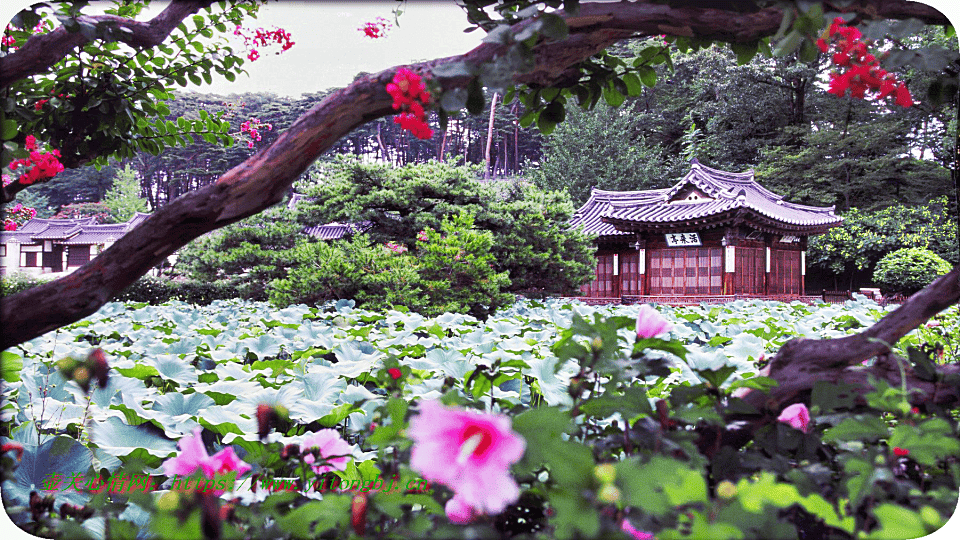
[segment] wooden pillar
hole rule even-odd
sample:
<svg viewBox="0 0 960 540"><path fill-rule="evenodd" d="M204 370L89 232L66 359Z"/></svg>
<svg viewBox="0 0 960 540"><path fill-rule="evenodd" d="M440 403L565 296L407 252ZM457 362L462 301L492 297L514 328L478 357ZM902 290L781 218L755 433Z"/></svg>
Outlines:
<svg viewBox="0 0 960 540"><path fill-rule="evenodd" d="M734 278L736 269L736 245L738 242L735 229L729 228L726 231L721 243L724 248L724 269L722 285L722 294L727 295L731 295L736 294Z"/></svg>
<svg viewBox="0 0 960 540"><path fill-rule="evenodd" d="M638 256L637 281L638 295L644 295L649 294L649 292L646 273L647 261L646 238L642 238L638 235L636 242L630 246L637 250Z"/></svg>
<svg viewBox="0 0 960 540"><path fill-rule="evenodd" d="M803 236L805 237L801 237L800 244L801 249L800 264L800 274L799 278L800 280L799 287L800 295L805 297L805 281L807 237Z"/></svg>
<svg viewBox="0 0 960 540"><path fill-rule="evenodd" d="M771 263L772 251L769 238L766 243L765 250L765 255L764 294L768 295L771 294Z"/></svg>

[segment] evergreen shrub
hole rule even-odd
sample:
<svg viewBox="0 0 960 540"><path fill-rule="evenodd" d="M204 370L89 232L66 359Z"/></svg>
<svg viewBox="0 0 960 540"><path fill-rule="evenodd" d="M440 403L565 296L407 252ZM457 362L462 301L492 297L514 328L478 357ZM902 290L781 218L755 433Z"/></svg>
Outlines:
<svg viewBox="0 0 960 540"><path fill-rule="evenodd" d="M948 262L935 253L925 248L903 248L887 254L878 262L872 279L885 291L913 294L932 282L938 277L949 272L952 268Z"/></svg>

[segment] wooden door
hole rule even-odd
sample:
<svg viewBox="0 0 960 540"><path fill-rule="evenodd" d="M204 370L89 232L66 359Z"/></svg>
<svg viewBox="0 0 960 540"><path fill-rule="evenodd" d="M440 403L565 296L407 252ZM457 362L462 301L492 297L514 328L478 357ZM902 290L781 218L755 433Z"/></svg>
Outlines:
<svg viewBox="0 0 960 540"><path fill-rule="evenodd" d="M722 294L722 253L720 248L666 248L652 251L649 265L650 295L697 295Z"/></svg>

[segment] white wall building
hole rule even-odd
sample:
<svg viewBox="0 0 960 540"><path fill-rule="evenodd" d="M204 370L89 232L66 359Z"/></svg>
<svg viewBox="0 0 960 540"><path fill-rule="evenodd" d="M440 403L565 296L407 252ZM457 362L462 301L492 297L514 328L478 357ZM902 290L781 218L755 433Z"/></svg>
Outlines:
<svg viewBox="0 0 960 540"><path fill-rule="evenodd" d="M147 218L149 214L137 213L129 222L117 224L97 224L94 218L68 219L30 219L18 231L0 231L0 275L7 275L19 272L32 275L51 274L67 274L86 263L114 243L127 232Z"/></svg>

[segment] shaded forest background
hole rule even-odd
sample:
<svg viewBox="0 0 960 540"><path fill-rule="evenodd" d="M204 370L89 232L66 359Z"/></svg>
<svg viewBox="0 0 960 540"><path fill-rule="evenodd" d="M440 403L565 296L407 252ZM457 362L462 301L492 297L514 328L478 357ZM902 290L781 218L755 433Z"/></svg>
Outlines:
<svg viewBox="0 0 960 540"><path fill-rule="evenodd" d="M712 167L734 171L755 170L758 182L790 201L821 206L836 205L838 214L848 216L844 230L812 241L807 290L868 286L875 262L884 253L910 243L923 242L953 264L957 263L955 194L948 163L955 149L957 114L955 104L934 105L924 97L937 82L919 73L902 74L918 103L909 109L868 100L842 98L826 93L828 59L823 55L811 63L793 57L773 59L760 55L742 66L730 50L710 48L672 54L672 60L657 66L657 84L615 109L602 101L589 111L568 103L564 121L548 136L524 122L523 104L488 93L484 113L474 116L461 112L429 140L417 140L388 118L368 123L341 140L314 167L343 153L358 156L364 161L404 165L437 160L452 164L478 164L488 178L523 178L546 190L566 190L576 208L588 198L591 188L634 190L668 187L684 174L692 157ZM170 103L170 118L221 114L230 121L238 142L227 148L205 142L166 149L160 156L141 152L136 158L97 170L92 167L68 170L44 185L20 194L19 201L36 208L40 217L53 216L65 206L101 201L124 166L132 167L140 184L140 194L151 210L210 182L269 143L330 91L292 97L269 94L216 95L184 92ZM260 141L251 141L238 130L241 123L254 118L261 122ZM955 49L957 41L932 28L920 39ZM624 44L615 52L631 58L651 42Z"/></svg>

